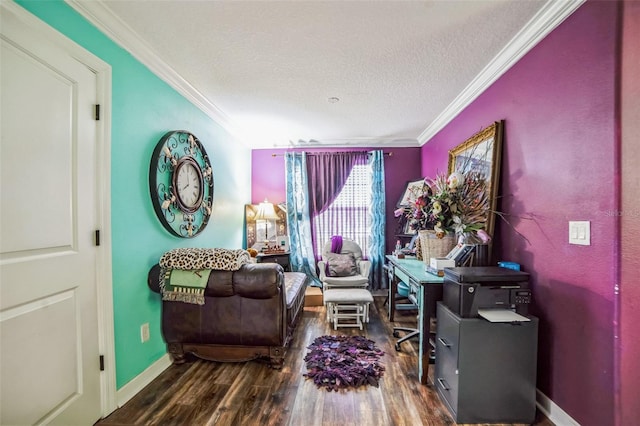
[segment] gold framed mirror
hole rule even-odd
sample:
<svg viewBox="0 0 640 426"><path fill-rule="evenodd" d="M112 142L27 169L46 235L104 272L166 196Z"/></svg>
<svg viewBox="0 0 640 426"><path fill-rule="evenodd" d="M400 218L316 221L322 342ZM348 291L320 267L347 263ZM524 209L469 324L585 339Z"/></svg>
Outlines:
<svg viewBox="0 0 640 426"><path fill-rule="evenodd" d="M449 175L455 171L463 173L474 171L480 172L486 176L489 206L486 223L486 232L493 238L495 222L495 216L500 178L501 159L504 119L494 123L475 134L459 145L449 151L448 170Z"/></svg>

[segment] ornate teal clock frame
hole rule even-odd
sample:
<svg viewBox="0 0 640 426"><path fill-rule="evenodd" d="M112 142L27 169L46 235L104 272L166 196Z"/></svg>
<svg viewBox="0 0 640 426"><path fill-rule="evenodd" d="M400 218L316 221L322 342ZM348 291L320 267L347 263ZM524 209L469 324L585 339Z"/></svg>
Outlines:
<svg viewBox="0 0 640 426"><path fill-rule="evenodd" d="M196 136L187 131L176 130L167 132L159 141L155 148L151 159L149 173L149 187L154 210L164 228L173 235L183 238L192 238L204 230L211 216L213 204L214 180L212 169L207 153Z"/></svg>

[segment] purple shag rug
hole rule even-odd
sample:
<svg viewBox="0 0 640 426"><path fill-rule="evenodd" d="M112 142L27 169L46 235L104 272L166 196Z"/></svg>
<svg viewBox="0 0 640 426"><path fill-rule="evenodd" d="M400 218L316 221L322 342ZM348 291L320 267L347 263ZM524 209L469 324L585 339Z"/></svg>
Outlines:
<svg viewBox="0 0 640 426"><path fill-rule="evenodd" d="M327 335L316 338L312 344L308 347L309 351L304 359L308 372L303 375L312 379L317 386L331 391L348 388L356 388L367 385L378 387L378 383L385 369L378 361L385 353L375 346L375 342L362 336L333 336Z"/></svg>

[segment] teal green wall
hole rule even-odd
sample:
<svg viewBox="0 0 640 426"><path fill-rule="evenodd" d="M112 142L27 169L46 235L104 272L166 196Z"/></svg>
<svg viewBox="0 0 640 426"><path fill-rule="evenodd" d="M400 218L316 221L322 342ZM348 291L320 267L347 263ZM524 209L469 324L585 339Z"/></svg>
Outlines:
<svg viewBox="0 0 640 426"><path fill-rule="evenodd" d="M62 1L19 1L17 3L112 66L111 191L111 207L114 315L117 389L134 378L167 352L160 332L160 317L161 305L157 294L150 292L146 283L147 272L164 251L178 247L213 247L242 248L244 203L250 203L250 150L237 142L215 122L151 72L127 52L109 39ZM154 213L148 187L148 171L151 154L157 142L166 131L179 129L191 131L200 139L211 159L215 177L214 208L212 218L205 230L194 239L182 239L171 236L161 225ZM151 339L143 345L140 340L140 325L150 323Z"/></svg>

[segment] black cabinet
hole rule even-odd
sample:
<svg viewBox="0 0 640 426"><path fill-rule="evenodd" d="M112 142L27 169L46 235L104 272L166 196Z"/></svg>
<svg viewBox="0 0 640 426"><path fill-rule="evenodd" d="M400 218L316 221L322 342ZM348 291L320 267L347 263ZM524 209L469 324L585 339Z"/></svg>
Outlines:
<svg viewBox="0 0 640 426"><path fill-rule="evenodd" d="M437 308L436 361L434 381L438 393L457 423L533 423L535 419L537 348L538 318L528 316L532 321L515 323L493 323L481 318L463 318L455 314L440 301Z"/></svg>
<svg viewBox="0 0 640 426"><path fill-rule="evenodd" d="M277 263L281 265L286 272L290 271L290 260L289 253L284 253L268 254L260 253L256 258L257 263Z"/></svg>

